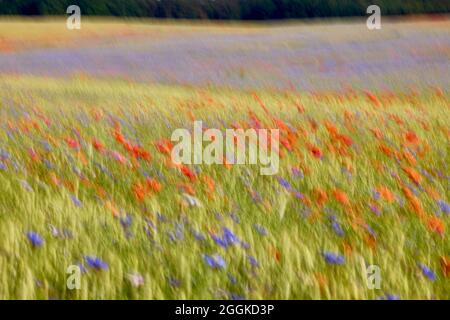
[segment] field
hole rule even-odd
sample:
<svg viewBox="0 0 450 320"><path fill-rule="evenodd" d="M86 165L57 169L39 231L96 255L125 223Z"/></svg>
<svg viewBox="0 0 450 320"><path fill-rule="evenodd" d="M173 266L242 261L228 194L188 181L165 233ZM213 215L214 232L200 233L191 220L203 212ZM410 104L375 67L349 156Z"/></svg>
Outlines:
<svg viewBox="0 0 450 320"><path fill-rule="evenodd" d="M379 33L370 33L361 22L337 22L293 23L278 25L184 24L143 21L88 21L80 31L67 31L63 20L0 20L0 299L450 299L450 153L450 112L449 105L450 30L448 20L388 22ZM194 120L201 120L207 128L276 128L280 130L280 171L274 176L259 175L259 165L177 165L170 160L171 134L177 128L192 129ZM70 265L81 268L81 288L71 290L67 285ZM367 268L373 265L380 269L380 288L368 287Z"/></svg>

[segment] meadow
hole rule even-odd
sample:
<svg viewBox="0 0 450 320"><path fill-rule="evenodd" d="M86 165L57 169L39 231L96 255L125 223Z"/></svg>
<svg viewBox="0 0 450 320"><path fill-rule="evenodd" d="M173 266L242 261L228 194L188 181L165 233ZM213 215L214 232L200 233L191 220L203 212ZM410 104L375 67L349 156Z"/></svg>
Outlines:
<svg viewBox="0 0 450 320"><path fill-rule="evenodd" d="M81 35L60 30L59 22L0 21L0 299L450 299L450 168L450 118L448 86L449 44L448 22L411 22L387 24L382 34L361 35L356 24L326 24L269 26L197 25L182 28L175 23L148 25L143 23L93 22L84 24ZM193 121L201 119L207 128L276 128L280 130L280 171L274 176L260 176L258 165L177 165L170 160L171 134L175 128L192 128ZM81 268L81 289L69 290L67 268L73 264ZM380 267L380 289L368 287L367 267L373 265ZM326 37L334 30L337 37Z"/></svg>

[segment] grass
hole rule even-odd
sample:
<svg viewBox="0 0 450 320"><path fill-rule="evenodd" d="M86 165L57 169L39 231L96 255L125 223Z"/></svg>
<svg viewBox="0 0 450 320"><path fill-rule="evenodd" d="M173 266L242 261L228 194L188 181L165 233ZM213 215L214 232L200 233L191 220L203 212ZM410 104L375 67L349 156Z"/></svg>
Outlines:
<svg viewBox="0 0 450 320"><path fill-rule="evenodd" d="M390 294L406 299L448 299L449 214L442 205L449 202L449 111L448 95L430 90L419 94L353 92L317 94L283 91L183 87L86 78L56 79L26 76L1 76L0 81L0 208L0 299L201 299L242 297L249 299L374 299ZM169 157L155 148L155 143L168 138L176 127L192 127L193 119L202 120L210 126L223 129L237 123L244 127L251 124L249 110L269 129L278 123L283 135L291 137L292 150L283 147L279 173L275 176L261 176L257 166L186 166L197 175L193 182L169 162ZM135 159L114 136L119 129L127 140L151 153L151 160ZM66 285L68 266L81 263L86 269L81 278L81 290L69 290ZM366 286L367 265L378 265L381 271L381 288L372 290ZM224 226L229 228L239 240L224 249L213 240L213 235L222 236ZM227 265L223 268L212 268L204 260L205 255L221 255ZM345 264L332 266L323 258L324 251L344 256ZM107 269L95 268L86 262L85 256L97 256L108 265ZM44 241L41 246L33 246L27 238L29 230L38 233ZM112 151L120 152L127 160L124 164L112 157ZM139 196L139 186L145 186L148 178L154 183ZM422 263L434 272L435 280L420 268ZM91 143L95 138L105 148L98 152ZM279 183L280 176L291 184L289 191ZM345 235L333 229L332 221L337 221ZM189 206L188 193L201 205ZM139 285L131 280L140 276L144 280ZM316 157L312 148L319 148L322 156ZM296 198L295 190L304 195Z"/></svg>

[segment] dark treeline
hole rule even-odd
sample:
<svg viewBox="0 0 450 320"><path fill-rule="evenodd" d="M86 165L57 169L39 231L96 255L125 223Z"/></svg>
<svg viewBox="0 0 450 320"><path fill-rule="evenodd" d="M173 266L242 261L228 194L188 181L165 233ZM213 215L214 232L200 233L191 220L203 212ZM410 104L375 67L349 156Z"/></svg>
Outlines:
<svg viewBox="0 0 450 320"><path fill-rule="evenodd" d="M169 18L202 19L243 19L247 20L324 17L349 16L359 16L366 15L366 8L372 4L380 5L382 15L397 15L431 13L450 13L450 0L0 0L0 14L15 15L65 15L68 5L78 5L83 15L146 17Z"/></svg>

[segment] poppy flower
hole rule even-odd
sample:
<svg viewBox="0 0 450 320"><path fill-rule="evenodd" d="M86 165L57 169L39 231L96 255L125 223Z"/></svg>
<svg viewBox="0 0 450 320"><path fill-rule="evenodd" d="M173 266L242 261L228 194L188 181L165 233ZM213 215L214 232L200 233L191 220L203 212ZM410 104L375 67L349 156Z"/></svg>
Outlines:
<svg viewBox="0 0 450 320"><path fill-rule="evenodd" d="M430 217L427 222L428 224L429 229L434 232L436 232L441 235L443 234L445 230L445 226L443 222L437 217Z"/></svg>
<svg viewBox="0 0 450 320"><path fill-rule="evenodd" d="M407 167L402 169L404 170L404 171L407 175L416 185L420 184L420 183L422 179L421 175L414 169L411 167Z"/></svg>
<svg viewBox="0 0 450 320"><path fill-rule="evenodd" d="M347 195L343 191L339 190L334 190L333 193L334 196L337 201L344 205L349 205L350 203L350 202Z"/></svg>
<svg viewBox="0 0 450 320"><path fill-rule="evenodd" d="M102 152L104 150L104 146L99 140L95 139L92 142L92 144L95 150L98 150L96 151Z"/></svg>

